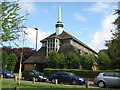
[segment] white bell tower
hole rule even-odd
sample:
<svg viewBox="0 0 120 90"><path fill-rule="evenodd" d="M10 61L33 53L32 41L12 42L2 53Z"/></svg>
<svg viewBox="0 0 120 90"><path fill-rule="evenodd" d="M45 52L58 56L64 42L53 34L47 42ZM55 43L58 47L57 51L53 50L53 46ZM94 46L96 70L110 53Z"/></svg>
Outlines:
<svg viewBox="0 0 120 90"><path fill-rule="evenodd" d="M62 16L61 15L61 6L59 6L58 11L58 21L55 26L56 26L56 35L58 35L62 33L63 31Z"/></svg>

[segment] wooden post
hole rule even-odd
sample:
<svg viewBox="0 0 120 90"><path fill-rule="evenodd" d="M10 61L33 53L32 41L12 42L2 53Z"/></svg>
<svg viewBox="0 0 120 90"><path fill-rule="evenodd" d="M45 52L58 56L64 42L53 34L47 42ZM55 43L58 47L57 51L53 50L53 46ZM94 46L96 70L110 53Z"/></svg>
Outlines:
<svg viewBox="0 0 120 90"><path fill-rule="evenodd" d="M89 88L89 82L87 80L85 84L86 88Z"/></svg>
<svg viewBox="0 0 120 90"><path fill-rule="evenodd" d="M14 80L16 83L17 79L17 76L15 75Z"/></svg>
<svg viewBox="0 0 120 90"><path fill-rule="evenodd" d="M57 85L58 84L58 80L56 78L55 80L55 85Z"/></svg>
<svg viewBox="0 0 120 90"><path fill-rule="evenodd" d="M2 73L0 78L2 79L0 80L3 80L3 76Z"/></svg>
<svg viewBox="0 0 120 90"><path fill-rule="evenodd" d="M33 77L33 83L35 83L35 77Z"/></svg>

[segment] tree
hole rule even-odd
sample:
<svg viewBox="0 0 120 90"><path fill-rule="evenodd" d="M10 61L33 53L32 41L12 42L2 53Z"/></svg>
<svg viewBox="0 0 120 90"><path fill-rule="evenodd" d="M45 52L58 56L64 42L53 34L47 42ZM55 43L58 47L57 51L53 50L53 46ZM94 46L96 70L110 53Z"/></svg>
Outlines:
<svg viewBox="0 0 120 90"><path fill-rule="evenodd" d="M65 66L65 58L64 54L60 53L62 54L59 54L59 60L58 67L60 68L64 68Z"/></svg>
<svg viewBox="0 0 120 90"><path fill-rule="evenodd" d="M51 68L59 68L59 67L58 64L59 66L59 62L60 58L59 55L56 51L52 51L48 54L50 55L47 57L47 65Z"/></svg>
<svg viewBox="0 0 120 90"><path fill-rule="evenodd" d="M79 59L79 63L82 65L83 69L90 70L92 70L92 66L93 66L95 62L95 58L93 56L86 54L82 55L81 55Z"/></svg>
<svg viewBox="0 0 120 90"><path fill-rule="evenodd" d="M19 66L20 60L19 62L20 59L22 48L18 48L6 47L5 46L1 48L2 50L3 51L4 51L8 54L15 53L18 59L15 66L14 72L18 72L19 68ZM35 51L34 49L28 47L24 47L23 50L24 55L23 58L23 62L27 59L36 52ZM24 70L24 67L22 67L22 70Z"/></svg>
<svg viewBox="0 0 120 90"><path fill-rule="evenodd" d="M98 60L97 58L98 64L101 70L106 70L110 68L111 62L111 61L109 57L106 52L106 50L100 50L98 54Z"/></svg>
<svg viewBox="0 0 120 90"><path fill-rule="evenodd" d="M13 71L15 67L16 61L17 63L17 58L16 54L13 53L9 55L9 59L8 62L9 62L7 66L7 69L11 71Z"/></svg>
<svg viewBox="0 0 120 90"><path fill-rule="evenodd" d="M59 53L55 51L51 51L49 54L49 56L47 58L47 65L51 68L64 68L65 64L65 56L63 54L59 54Z"/></svg>
<svg viewBox="0 0 120 90"><path fill-rule="evenodd" d="M115 32L112 32L113 36L111 39L111 40L106 41L106 46L108 47L107 51L109 56L111 59L111 65L112 69L120 69L120 16L118 16L118 18L112 23L117 26L115 30L110 30ZM118 9L116 13L116 14L120 14L120 12Z"/></svg>
<svg viewBox="0 0 120 90"><path fill-rule="evenodd" d="M0 17L0 21L2 25L2 27L0 31L1 42L0 43L2 45L4 45L4 43L9 43L14 42L12 43L17 44L13 41L17 39L18 39L19 35L20 37L20 32L21 32L23 28L24 28L26 27L22 24L25 19L24 20L24 16L19 16L21 15L17 12L20 10L20 7L18 3L16 2L2 2L0 5L1 8L2 6L2 12Z"/></svg>
<svg viewBox="0 0 120 90"><path fill-rule="evenodd" d="M2 69L5 70L6 70L9 63L8 60L9 62L9 56L7 52L3 51L1 52L0 53L2 53Z"/></svg>
<svg viewBox="0 0 120 90"><path fill-rule="evenodd" d="M66 58L65 62L66 60L66 65L68 69L75 68L73 69L79 68L79 60L78 62L79 59L77 55L73 52L68 52L66 55L65 60Z"/></svg>

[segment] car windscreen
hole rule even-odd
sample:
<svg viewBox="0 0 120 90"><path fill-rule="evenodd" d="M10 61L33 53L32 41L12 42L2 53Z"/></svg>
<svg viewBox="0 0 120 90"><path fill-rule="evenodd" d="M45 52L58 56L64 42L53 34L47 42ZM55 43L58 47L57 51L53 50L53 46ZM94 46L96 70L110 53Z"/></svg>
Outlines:
<svg viewBox="0 0 120 90"><path fill-rule="evenodd" d="M75 74L71 73L70 72L70 76L77 76Z"/></svg>
<svg viewBox="0 0 120 90"><path fill-rule="evenodd" d="M2 72L7 73L11 73L7 70L2 70Z"/></svg>
<svg viewBox="0 0 120 90"><path fill-rule="evenodd" d="M42 75L40 72L36 71L33 70L34 74L37 74Z"/></svg>

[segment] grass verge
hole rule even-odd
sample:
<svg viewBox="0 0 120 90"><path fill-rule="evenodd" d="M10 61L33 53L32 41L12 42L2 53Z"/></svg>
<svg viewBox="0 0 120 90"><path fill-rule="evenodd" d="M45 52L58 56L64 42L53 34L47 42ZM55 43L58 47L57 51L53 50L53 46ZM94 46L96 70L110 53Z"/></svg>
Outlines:
<svg viewBox="0 0 120 90"><path fill-rule="evenodd" d="M41 88L47 88L51 89L52 88L65 89L71 89L76 88L74 89L79 89L84 90L82 89L89 90L90 90L90 88L83 88L79 86L66 85L60 84L57 85L51 84L37 83L36 83L28 82L30 83L26 82L21 82L21 85L18 85L17 82L5 80L3 80L2 83L2 88L12 88L10 89L14 88L13 89L16 87L23 90L23 89L27 88L25 89L29 88L30 89L36 88L34 89ZM91 89L93 90L100 90L102 89L96 88Z"/></svg>

